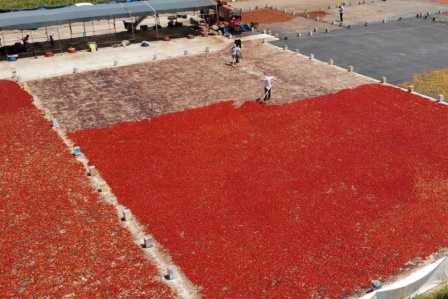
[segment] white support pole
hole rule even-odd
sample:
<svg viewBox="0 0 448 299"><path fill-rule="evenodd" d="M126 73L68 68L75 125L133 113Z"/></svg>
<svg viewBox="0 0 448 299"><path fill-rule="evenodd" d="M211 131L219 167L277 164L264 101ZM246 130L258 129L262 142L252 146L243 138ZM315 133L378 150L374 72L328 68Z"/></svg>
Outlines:
<svg viewBox="0 0 448 299"><path fill-rule="evenodd" d="M89 175L92 177L97 175L98 173L98 172L95 166L90 166L88 167L89 171Z"/></svg>
<svg viewBox="0 0 448 299"><path fill-rule="evenodd" d="M152 248L154 245L153 241L153 237L150 235L148 235L143 238L144 244L143 243L144 248Z"/></svg>
<svg viewBox="0 0 448 299"><path fill-rule="evenodd" d="M168 268L168 272L166 276L168 280L172 280L177 278L178 277L178 273L176 268L174 267L170 268Z"/></svg>
<svg viewBox="0 0 448 299"><path fill-rule="evenodd" d="M56 128L60 127L59 126L57 119L53 118L52 120L51 118L51 123L52 127Z"/></svg>
<svg viewBox="0 0 448 299"><path fill-rule="evenodd" d="M123 218L121 218L125 221L129 221L132 220L132 214L130 210L128 209L124 209L122 213L123 213Z"/></svg>
<svg viewBox="0 0 448 299"><path fill-rule="evenodd" d="M106 182L105 181L101 181L99 184L99 192L109 192L109 188Z"/></svg>

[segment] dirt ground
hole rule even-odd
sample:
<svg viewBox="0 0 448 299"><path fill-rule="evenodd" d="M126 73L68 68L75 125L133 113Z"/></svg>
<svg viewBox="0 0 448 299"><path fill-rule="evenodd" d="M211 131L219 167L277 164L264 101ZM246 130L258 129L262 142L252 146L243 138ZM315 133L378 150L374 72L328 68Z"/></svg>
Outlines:
<svg viewBox="0 0 448 299"><path fill-rule="evenodd" d="M242 13L242 19L245 23L249 24L252 22L257 22L261 24L270 24L280 22L287 22L298 17L291 14L283 13L285 12L269 9L257 9L259 10L246 11Z"/></svg>
<svg viewBox="0 0 448 299"><path fill-rule="evenodd" d="M292 27L298 32L307 30L314 25L317 18L322 18L326 16L328 12L322 11L316 11L304 12L297 15L288 14L282 11L275 10L271 9L257 9L259 10L246 11L242 13L242 21L243 19L245 24L258 23L256 30L261 32L266 29L267 31L271 28L285 28ZM309 25L302 26L307 23Z"/></svg>
<svg viewBox="0 0 448 299"><path fill-rule="evenodd" d="M395 0L383 1L379 0L357 1L312 0L294 1L296 0L278 0L274 1L254 0L238 0L231 4L232 6L243 9L243 13L258 6L259 8L272 7L273 10L286 11L287 14L294 12L302 16L308 14L310 19L315 19L316 16L312 15L316 12L325 12L325 16L319 16L321 23L325 23L330 24L334 21L339 21L339 11L337 6L343 2L345 2L344 25L350 25L361 24L367 21L370 22L382 21L384 19L397 19L400 17L411 17L418 13L424 13L429 12L432 14L448 10L447 4L447 0ZM304 25L297 21L295 29L292 25L289 31L300 31ZM325 24L313 25L313 27L326 26Z"/></svg>

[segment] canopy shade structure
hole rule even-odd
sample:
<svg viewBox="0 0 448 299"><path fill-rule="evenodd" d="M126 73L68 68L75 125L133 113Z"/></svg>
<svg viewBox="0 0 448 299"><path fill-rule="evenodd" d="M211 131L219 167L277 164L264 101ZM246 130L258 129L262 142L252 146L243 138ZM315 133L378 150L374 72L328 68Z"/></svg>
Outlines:
<svg viewBox="0 0 448 299"><path fill-rule="evenodd" d="M49 10L43 10L27 11L17 11L4 13L0 14L0 29L4 30L11 29L11 30L18 29L23 29L21 30L29 29L33 29L46 26L54 23L54 19Z"/></svg>
<svg viewBox="0 0 448 299"><path fill-rule="evenodd" d="M206 9L216 9L216 4L209 0L149 0L144 2L149 2L151 6L155 8L156 12L159 14L167 13L171 13L185 11L196 11Z"/></svg>
<svg viewBox="0 0 448 299"><path fill-rule="evenodd" d="M209 0L149 0L143 1L124 3L110 3L80 6L67 6L58 8L48 9L43 8L41 9L0 13L0 30L30 30L48 26L107 19L132 17L151 16L158 14L169 13L173 13L183 11L192 11L216 8L216 4Z"/></svg>

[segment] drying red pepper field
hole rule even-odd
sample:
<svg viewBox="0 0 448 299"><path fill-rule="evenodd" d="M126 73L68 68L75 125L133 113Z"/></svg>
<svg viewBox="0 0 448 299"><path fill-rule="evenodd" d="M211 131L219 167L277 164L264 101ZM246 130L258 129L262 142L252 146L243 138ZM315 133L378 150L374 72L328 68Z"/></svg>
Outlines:
<svg viewBox="0 0 448 299"><path fill-rule="evenodd" d="M121 123L109 128L91 129L69 133L69 138L79 145L92 164L98 168L121 203L130 208L139 220L170 253L174 261L194 284L203 287L201 294L206 298L344 298L350 294L366 292L374 278L383 280L411 269L416 262L448 246L448 227L444 225L448 203L448 165L446 156L448 128L444 125L448 115L448 107L390 86L371 84L289 104L265 105L250 101L236 108L231 101L218 103L210 106L167 114L148 120Z"/></svg>
<svg viewBox="0 0 448 299"><path fill-rule="evenodd" d="M132 243L132 237L128 230L121 226L114 208L101 202L98 195L93 189L81 163L77 162L64 143L39 111L31 104L31 96L16 83L9 81L0 81L0 218L2 222L0 229L1 242L0 253L0 298L175 298L168 286L159 281L158 271L137 245Z"/></svg>

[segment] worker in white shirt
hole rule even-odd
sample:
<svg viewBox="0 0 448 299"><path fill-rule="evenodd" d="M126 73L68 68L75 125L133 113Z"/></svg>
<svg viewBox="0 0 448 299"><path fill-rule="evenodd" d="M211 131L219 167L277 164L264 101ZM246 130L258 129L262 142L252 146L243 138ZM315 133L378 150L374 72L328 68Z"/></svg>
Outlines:
<svg viewBox="0 0 448 299"><path fill-rule="evenodd" d="M274 79L275 81L275 77L271 76L265 76L263 80L264 82L264 92L263 101L265 101L265 102L271 98L272 82Z"/></svg>
<svg viewBox="0 0 448 299"><path fill-rule="evenodd" d="M234 44L233 44L231 48L231 52L232 60L231 65L233 66L237 63L239 63L239 59L241 54L241 49Z"/></svg>
<svg viewBox="0 0 448 299"><path fill-rule="evenodd" d="M339 7L340 21L342 24L343 20L344 9L343 5L340 5Z"/></svg>

